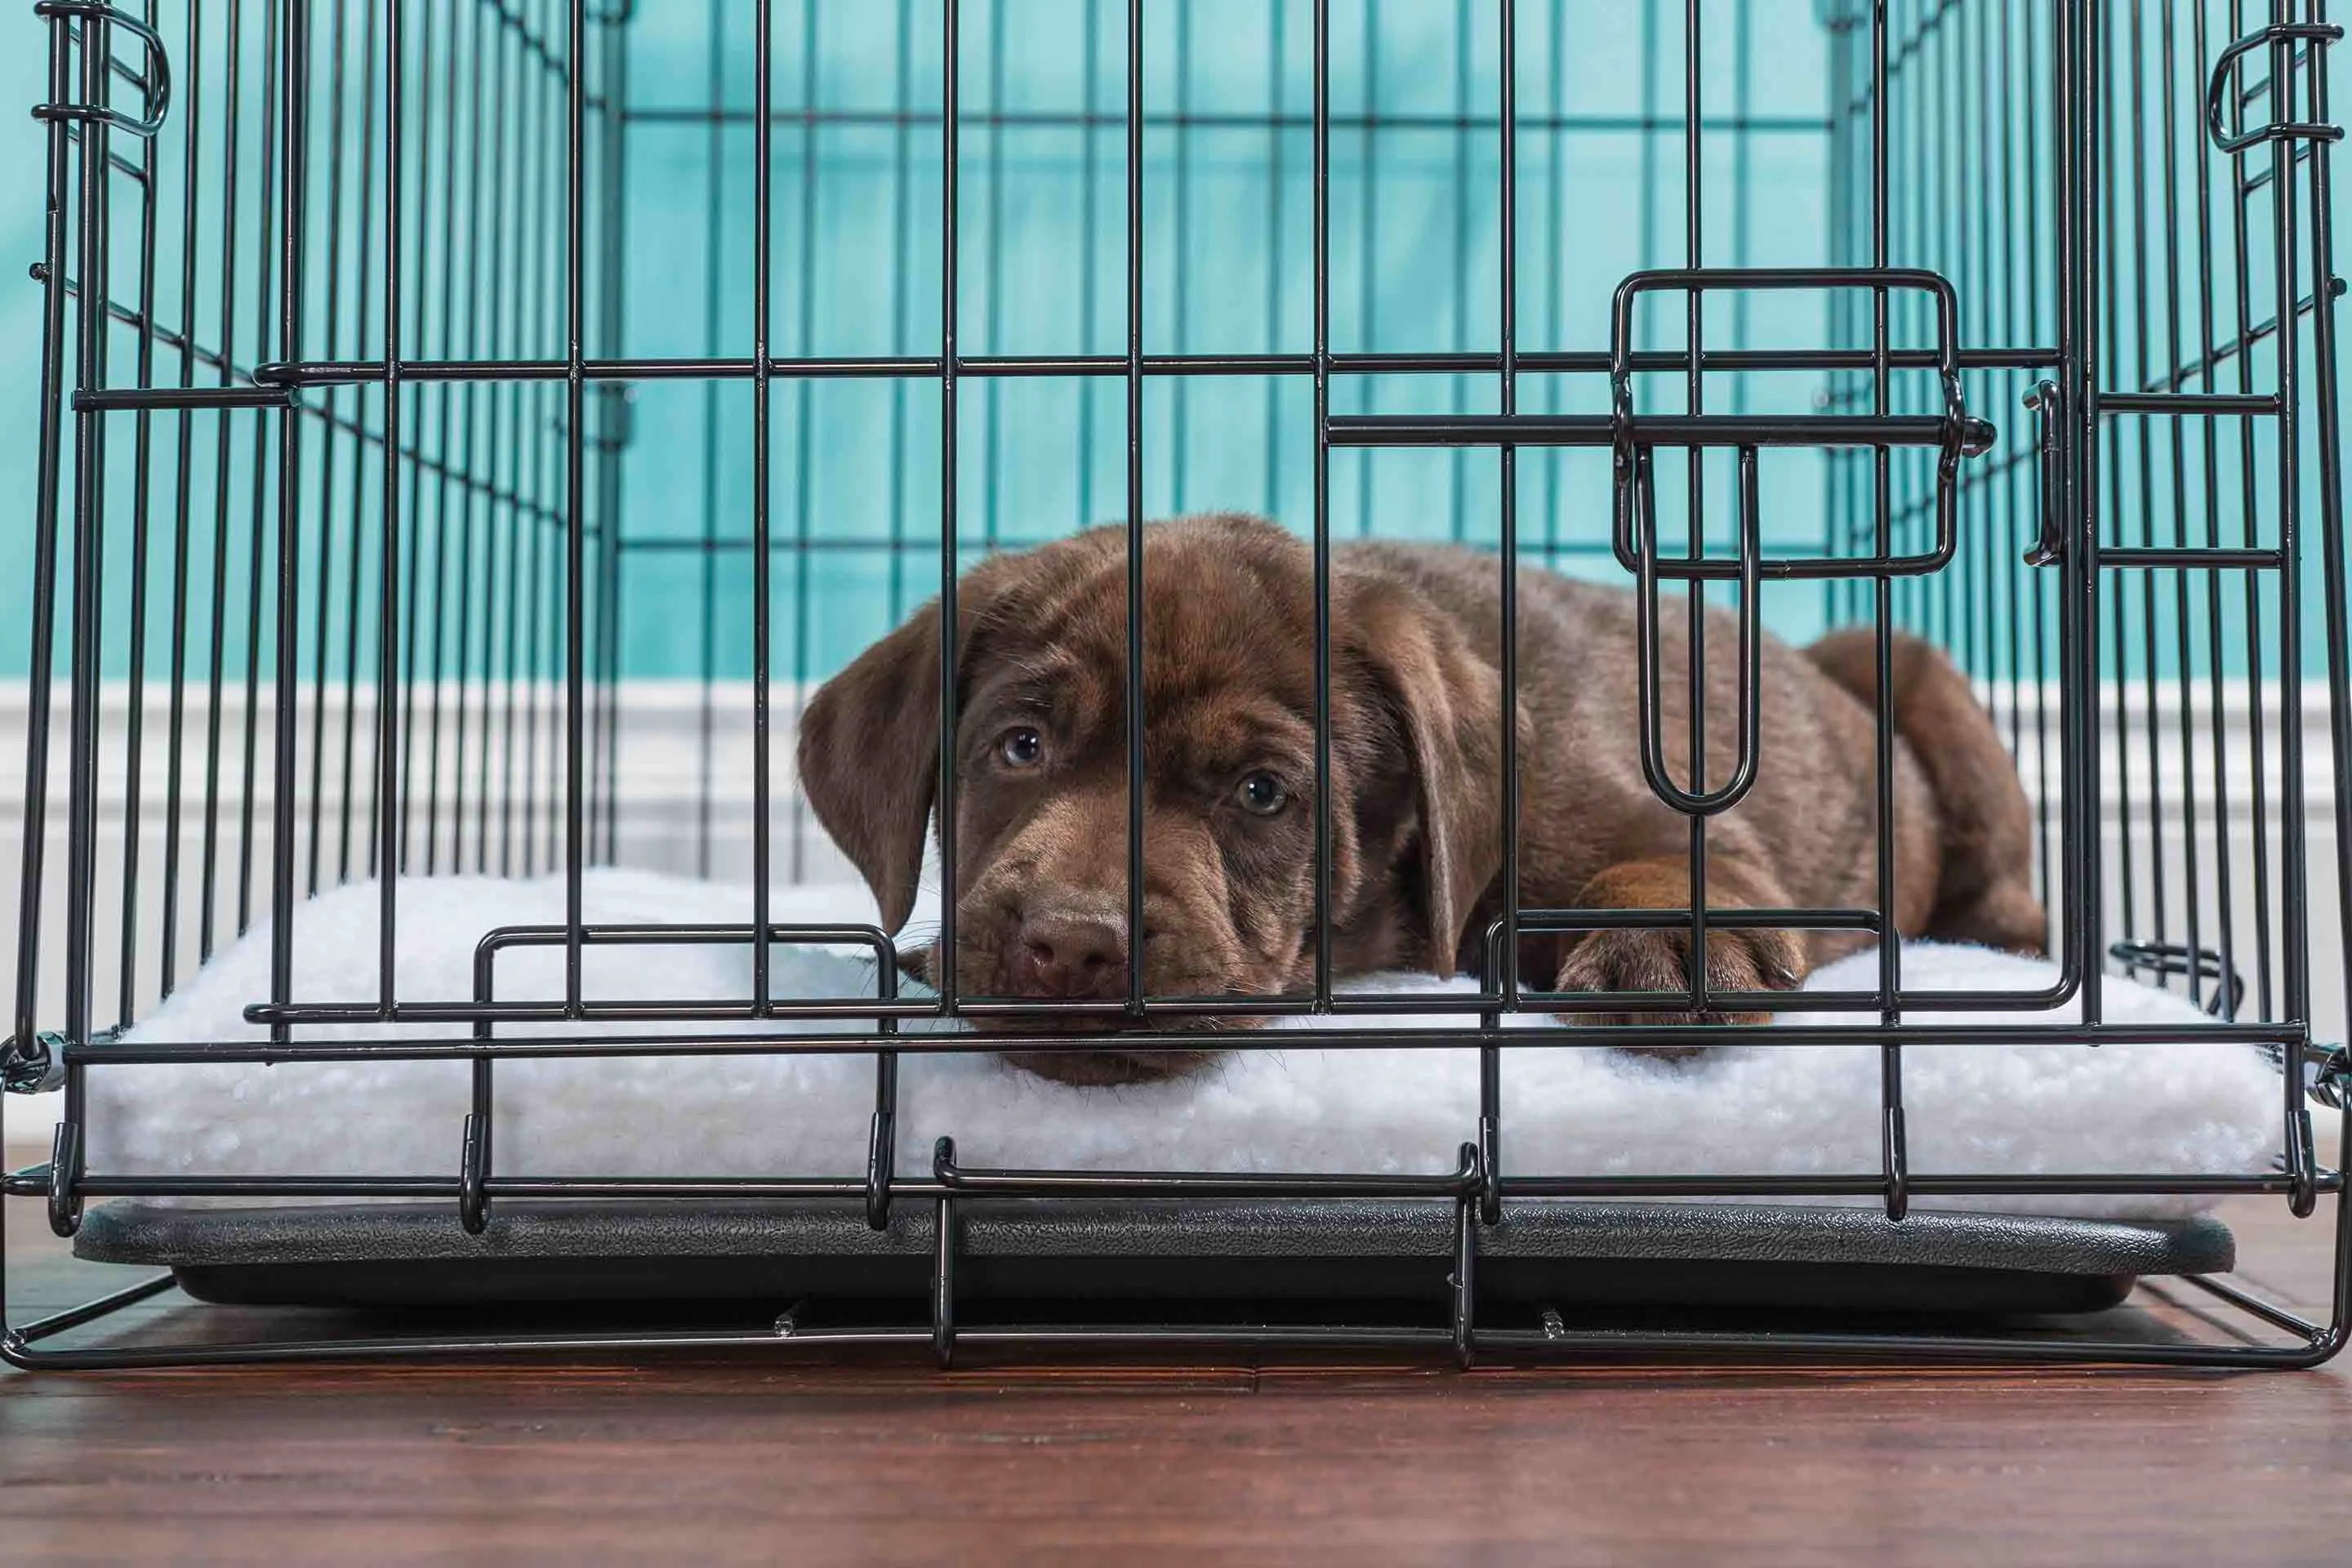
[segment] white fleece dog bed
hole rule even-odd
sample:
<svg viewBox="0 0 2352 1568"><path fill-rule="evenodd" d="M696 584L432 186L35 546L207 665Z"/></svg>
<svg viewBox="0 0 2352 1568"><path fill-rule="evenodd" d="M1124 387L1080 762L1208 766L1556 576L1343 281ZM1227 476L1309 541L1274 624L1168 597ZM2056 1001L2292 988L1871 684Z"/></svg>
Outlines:
<svg viewBox="0 0 2352 1568"><path fill-rule="evenodd" d="M1276 1049L1237 1053L1192 1079L1114 1089L1065 1088L975 1053L901 1058L899 1168L925 1172L934 1139L950 1132L971 1165L1223 1171L1446 1172L1476 1124L1476 1053L1467 1049L1320 1050L1302 1037ZM2256 1048L2216 1042L2200 1045L1911 1047L1904 1057L1908 1132L1915 1172L2263 1173L2279 1148L2279 1075ZM1536 1047L1505 1055L1505 1130L1509 1167L1519 1173L1862 1173L1879 1166L1877 1052L1852 1047L1720 1048L1684 1065L1605 1051ZM501 1061L497 1069L497 1170L509 1176L838 1174L863 1172L873 1080L870 1056L788 1055ZM101 1066L89 1073L89 1169L111 1174L421 1174L455 1171L470 1089L463 1061ZM398 994L412 1000L470 998L474 943L492 925L561 923L562 882L451 879L404 880L399 889ZM299 911L294 994L303 1001L366 1001L376 994L377 889L362 884L322 896ZM127 1043L265 1038L241 1010L268 993L268 932L257 928L124 1037ZM600 1000L748 995L748 947L589 949L585 994ZM749 891L638 873L596 870L586 877L587 918L601 922L746 921ZM1972 948L1910 943L1903 957L1906 987L1951 990L2046 985L2055 967ZM771 962L777 996L871 995L871 957L781 946ZM1949 1199L1937 1206L2108 1217L2175 1217L2211 1206L2196 1195ZM875 906L862 887L779 889L770 912L779 921L871 921ZM2110 979L2105 1014L2114 1022L2178 1023L2188 1041L2210 1020L2182 996ZM561 950L531 950L501 958L497 995L513 1001L559 994ZM1864 952L1818 971L1812 988L1852 991L1875 984L1875 955ZM1350 988L1418 994L1447 988L1427 976L1396 975ZM1443 1028L1456 1020L1402 1016L1344 1020L1350 1026ZM377 1037L404 1030L374 1024L303 1031L303 1038ZM1987 1014L1921 1012L1913 1024L1982 1024ZM1783 1015L1787 1023L1852 1024L1853 1013ZM692 1033L692 1026L626 1024L614 1033ZM769 1026L778 1034L855 1028L830 1023Z"/></svg>

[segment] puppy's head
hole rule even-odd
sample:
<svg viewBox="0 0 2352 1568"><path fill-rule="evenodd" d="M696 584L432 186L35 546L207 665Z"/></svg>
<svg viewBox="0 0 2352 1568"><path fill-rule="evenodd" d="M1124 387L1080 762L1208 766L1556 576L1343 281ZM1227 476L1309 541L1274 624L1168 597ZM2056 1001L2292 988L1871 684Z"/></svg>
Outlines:
<svg viewBox="0 0 2352 1568"><path fill-rule="evenodd" d="M1154 999L1272 995L1311 984L1316 904L1314 595L1311 559L1304 542L1259 519L1210 515L1152 525L1144 531L1143 985ZM1109 527L981 564L958 585L955 813L956 985L962 999L1099 1001L1107 1010L982 1016L978 1026L997 1032L1115 1031L1137 946L1128 930L1127 550L1125 530ZM1499 868L1498 678L1446 618L1401 580L1334 567L1330 668L1333 923L1348 971L1409 963L1449 975L1471 908ZM887 927L898 931L912 910L939 775L940 616L934 601L816 693L800 725L800 777L818 818L873 887ZM1184 1070L1206 1053L1164 1051L1018 1058L1034 1069L1073 1081L1120 1081ZM1213 1029L1222 1020L1198 1015L1153 1026ZM926 963L934 980L948 959L934 947Z"/></svg>

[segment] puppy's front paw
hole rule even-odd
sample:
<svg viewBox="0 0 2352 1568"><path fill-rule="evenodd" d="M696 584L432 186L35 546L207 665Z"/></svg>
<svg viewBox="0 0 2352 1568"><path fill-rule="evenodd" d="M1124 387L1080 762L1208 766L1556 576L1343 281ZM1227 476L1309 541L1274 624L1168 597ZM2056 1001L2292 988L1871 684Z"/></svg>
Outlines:
<svg viewBox="0 0 2352 1568"><path fill-rule="evenodd" d="M1690 936L1681 930L1624 930L1593 931L1574 947L1559 972L1556 988L1562 992L1688 992ZM1709 993L1789 990L1801 984L1806 962L1801 937L1781 930L1717 930L1707 933ZM1564 1014L1563 1018L1580 1025L1702 1026L1769 1023L1769 1014L1729 1012L1712 1006L1704 1010L1675 1009L1652 1012ZM1703 1047L1640 1048L1643 1054L1674 1060L1697 1055Z"/></svg>

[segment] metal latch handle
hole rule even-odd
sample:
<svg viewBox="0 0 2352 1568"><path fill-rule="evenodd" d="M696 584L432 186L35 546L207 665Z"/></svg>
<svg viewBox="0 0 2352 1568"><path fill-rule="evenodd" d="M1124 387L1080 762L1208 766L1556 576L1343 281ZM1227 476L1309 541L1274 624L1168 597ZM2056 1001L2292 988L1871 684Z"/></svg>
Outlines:
<svg viewBox="0 0 2352 1568"><path fill-rule="evenodd" d="M2303 39L2319 47L2340 41L2346 35L2342 26L2315 23L2286 23L2271 25L2228 46L2218 58L2209 81L2207 96L2207 129L2219 151L2234 155L2269 141L2308 140L2331 142L2343 139L2342 128L2321 122L2284 121L2251 129L2228 130L2224 121L2224 101L2231 80L2245 56L2263 47ZM2286 79L2273 81L2273 102L2283 110L2290 89Z"/></svg>
<svg viewBox="0 0 2352 1568"><path fill-rule="evenodd" d="M2040 462L2039 542L2024 557L2026 564L2040 567L2061 564L2063 555L2064 536L2060 478L2058 474L2060 387L2053 380L2040 380L2023 401L2024 406L2037 415L2036 448Z"/></svg>
<svg viewBox="0 0 2352 1568"><path fill-rule="evenodd" d="M1760 588L1761 539L1757 447L1738 447L1738 619L1739 647L1737 763L1729 779L1717 790L1706 791L1702 757L1691 758L1692 789L1685 790L1672 780L1665 763L1661 708L1658 533L1651 454L1646 447L1634 450L1631 496L1636 546L1636 648L1639 685L1641 762L1648 786L1666 805L1685 816L1711 816L1726 811L1747 795L1756 780L1760 681ZM1693 617L1706 613L1702 594L1691 594Z"/></svg>
<svg viewBox="0 0 2352 1568"><path fill-rule="evenodd" d="M141 40L147 58L146 70L137 79L142 89L142 117L136 120L107 104L46 103L35 106L31 113L38 121L98 122L142 138L152 138L163 128L172 101L169 60L161 36L142 21L99 0L42 0L34 7L36 16L49 20L60 32L76 17L85 21L84 48L100 47L105 27L120 26Z"/></svg>

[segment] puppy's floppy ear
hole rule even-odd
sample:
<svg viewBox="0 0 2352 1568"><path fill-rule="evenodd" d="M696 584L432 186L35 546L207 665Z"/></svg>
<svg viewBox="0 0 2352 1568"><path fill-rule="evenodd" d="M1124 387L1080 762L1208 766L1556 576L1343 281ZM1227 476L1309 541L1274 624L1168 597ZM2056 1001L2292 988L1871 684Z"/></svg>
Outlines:
<svg viewBox="0 0 2352 1568"><path fill-rule="evenodd" d="M848 856L876 895L884 929L896 933L912 911L935 795L939 766L940 605L935 598L829 680L811 698L800 720L797 747L799 780L820 824ZM976 567L957 587L959 685L963 685L979 628L994 605L998 588L1010 573L1009 557L997 557Z"/></svg>
<svg viewBox="0 0 2352 1568"><path fill-rule="evenodd" d="M1501 681L1496 668L1473 649L1456 624L1412 585L1390 578L1367 581L1352 599L1349 615L1360 658L1407 756L1413 782L1420 836L1424 922L1430 936L1429 969L1440 978L1451 978L1463 926L1502 868Z"/></svg>

